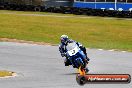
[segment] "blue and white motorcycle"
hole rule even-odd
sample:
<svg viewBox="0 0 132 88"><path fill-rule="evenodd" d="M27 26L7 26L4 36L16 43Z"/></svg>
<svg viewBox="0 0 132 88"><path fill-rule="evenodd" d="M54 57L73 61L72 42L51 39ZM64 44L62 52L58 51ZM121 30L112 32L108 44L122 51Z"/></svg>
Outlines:
<svg viewBox="0 0 132 88"><path fill-rule="evenodd" d="M66 51L67 49L66 55L70 58L68 58L71 63L73 67L79 69L80 76L81 75L85 75L85 73L87 73L89 71L87 67L86 67L88 63L87 63L85 54L83 52L75 42L70 42L72 43L68 43L67 47L66 45Z"/></svg>

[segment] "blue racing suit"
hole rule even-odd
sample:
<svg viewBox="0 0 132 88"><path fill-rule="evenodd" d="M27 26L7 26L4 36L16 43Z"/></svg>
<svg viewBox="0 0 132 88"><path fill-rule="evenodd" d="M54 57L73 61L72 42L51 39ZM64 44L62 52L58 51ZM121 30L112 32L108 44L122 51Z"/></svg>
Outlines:
<svg viewBox="0 0 132 88"><path fill-rule="evenodd" d="M65 43L67 44L62 43L61 42L59 46L59 50L60 52L62 57L66 57L64 62L65 64L65 66L72 65L72 64L69 60L66 54L67 50L66 51L66 47L68 43L76 42L76 43L78 46L83 52L80 53L83 58L87 59L88 62L89 60L89 58L87 56L86 49L82 44L71 39L67 39L69 40Z"/></svg>

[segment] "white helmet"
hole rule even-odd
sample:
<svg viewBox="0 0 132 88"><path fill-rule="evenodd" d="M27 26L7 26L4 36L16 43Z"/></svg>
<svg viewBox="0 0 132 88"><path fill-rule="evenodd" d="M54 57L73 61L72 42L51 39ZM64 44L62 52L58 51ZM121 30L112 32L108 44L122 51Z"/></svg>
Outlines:
<svg viewBox="0 0 132 88"><path fill-rule="evenodd" d="M68 40L68 36L66 35L62 35L60 39L61 41L61 43L67 44L66 43Z"/></svg>

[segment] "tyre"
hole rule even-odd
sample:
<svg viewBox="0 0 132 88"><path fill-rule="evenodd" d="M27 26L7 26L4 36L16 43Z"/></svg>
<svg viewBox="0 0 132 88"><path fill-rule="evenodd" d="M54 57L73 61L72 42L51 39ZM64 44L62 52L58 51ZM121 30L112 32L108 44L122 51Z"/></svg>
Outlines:
<svg viewBox="0 0 132 88"><path fill-rule="evenodd" d="M86 79L85 76L77 75L76 78L77 83L80 85L84 85L86 83Z"/></svg>

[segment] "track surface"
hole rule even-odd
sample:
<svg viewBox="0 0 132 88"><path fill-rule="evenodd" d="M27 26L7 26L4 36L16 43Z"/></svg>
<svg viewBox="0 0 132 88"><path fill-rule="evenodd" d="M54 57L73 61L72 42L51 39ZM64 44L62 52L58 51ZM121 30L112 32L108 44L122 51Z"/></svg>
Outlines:
<svg viewBox="0 0 132 88"><path fill-rule="evenodd" d="M10 78L0 79L0 88L131 88L132 84L132 83L128 84L87 84L83 86L78 85L76 82L75 77L76 79L77 70L72 68L71 66L69 67L65 67L63 63L63 60L60 55L58 51L58 47L57 46L53 46L45 45L46 46L38 45L26 44L7 42L0 42L0 70L7 70L17 72L18 76ZM120 52L114 51L115 52L107 51L103 50L101 51L94 49L88 49L87 52L89 56L91 59L89 66L90 72L89 71L90 74L94 73L94 74L98 73L105 74L109 73L118 74L124 74L124 73L132 75L132 53L128 52L122 53L124 52Z"/></svg>

